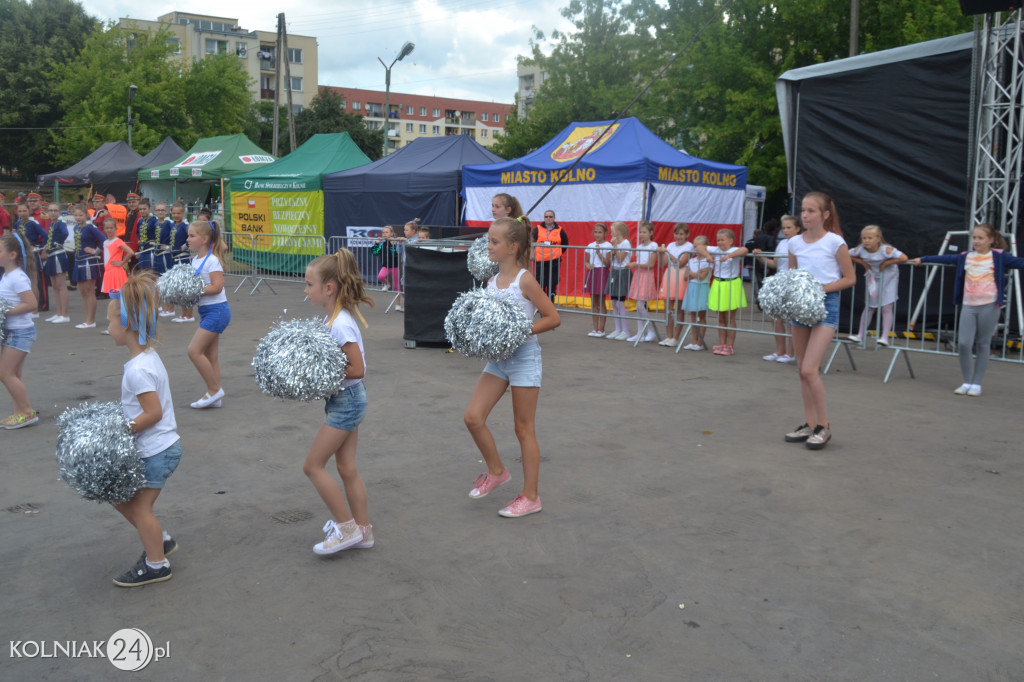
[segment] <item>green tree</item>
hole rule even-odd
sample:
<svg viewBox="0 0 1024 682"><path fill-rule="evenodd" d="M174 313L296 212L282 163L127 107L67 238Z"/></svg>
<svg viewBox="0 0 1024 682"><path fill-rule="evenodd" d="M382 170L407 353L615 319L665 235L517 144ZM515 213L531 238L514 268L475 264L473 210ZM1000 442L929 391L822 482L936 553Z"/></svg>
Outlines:
<svg viewBox="0 0 1024 682"><path fill-rule="evenodd" d="M296 143L301 145L315 134L322 133L348 132L353 141L372 161L381 158L384 141L384 130L367 130L363 117L357 114L344 112L345 101L338 93L329 88L322 88L309 105L296 115Z"/></svg>
<svg viewBox="0 0 1024 682"><path fill-rule="evenodd" d="M3 95L0 111L0 166L17 169L24 177L32 178L54 166L48 148L49 128L57 124L63 114L64 101L52 90L56 72L62 65L76 60L87 39L98 27L96 20L87 15L83 7L72 0L0 0L0 91Z"/></svg>
<svg viewBox="0 0 1024 682"><path fill-rule="evenodd" d="M69 104L60 129L53 131L52 149L58 162L67 164L78 160L104 142L127 139L127 110L129 85L135 85L139 88L132 104L133 129L132 136L133 147L142 154L150 151L168 134L185 149L202 137L241 132L246 122L246 112L249 105L248 78L236 59L223 55L212 55L194 62L178 58L169 40L171 34L163 29L153 33L110 25L89 38L78 59L58 70L57 95Z"/></svg>
<svg viewBox="0 0 1024 682"><path fill-rule="evenodd" d="M273 140L273 102L266 101L251 102L247 108L243 130L247 137L268 152L272 152ZM287 106L279 106L279 152L282 157L291 152L287 124Z"/></svg>

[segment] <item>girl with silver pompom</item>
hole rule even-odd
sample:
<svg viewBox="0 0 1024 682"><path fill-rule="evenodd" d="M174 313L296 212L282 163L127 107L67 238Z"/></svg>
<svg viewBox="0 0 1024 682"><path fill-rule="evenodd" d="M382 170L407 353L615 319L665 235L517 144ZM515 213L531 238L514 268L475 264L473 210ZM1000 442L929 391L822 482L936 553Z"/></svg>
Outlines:
<svg viewBox="0 0 1024 682"><path fill-rule="evenodd" d="M325 539L313 547L315 554L326 555L350 548L371 548L375 544L369 520L366 487L356 468L356 451L358 440L358 428L367 410L367 393L363 380L366 369L362 336L353 316L358 314L358 304L374 305L374 301L366 292L355 257L348 249L342 248L336 254L321 256L310 262L305 271L305 294L313 305L323 307L325 313L324 324L345 353L349 361L340 392L327 399L325 407L326 419L317 432L303 465L303 470L332 514L324 527ZM326 468L326 464L333 455L344 487L344 494Z"/></svg>
<svg viewBox="0 0 1024 682"><path fill-rule="evenodd" d="M487 465L489 471L477 477L469 496L474 499L483 498L496 488L510 480L511 474L501 461L493 436L486 423L490 412L511 385L515 431L520 443L524 477L522 492L498 512L503 517L516 518L541 511L542 507L538 492L540 454L535 432L535 419L542 374L541 349L535 335L559 327L560 318L553 304L529 270L530 254L530 221L523 215L519 218L499 217L491 225L487 234L489 258L499 264L499 272L488 283L488 289L510 299L522 308L530 321L539 313L541 318L533 322L533 335L506 360L488 362L478 380L464 415L464 421Z"/></svg>
<svg viewBox="0 0 1024 682"><path fill-rule="evenodd" d="M805 422L784 437L787 442L804 442L809 449L822 449L831 439L824 384L819 373L820 364L835 335L839 320L839 291L852 287L856 281L855 269L847 246L841 234L837 211L831 198L822 192L811 192L804 196L801 206L801 219L805 232L790 238L788 244L790 269L801 268L809 271L824 288L826 318L811 327L792 320L792 334L798 365L805 417Z"/></svg>
<svg viewBox="0 0 1024 682"><path fill-rule="evenodd" d="M146 483L130 500L114 506L137 530L145 551L133 567L113 580L114 584L123 587L133 587L170 580L172 576L170 564L166 557L176 551L178 544L162 527L153 512L153 507L167 480L177 468L182 452L166 369L154 348L157 332L158 299L155 287L155 277L149 270L129 277L118 292L112 292L107 312L108 328L111 338L117 346L126 346L130 354L121 383L121 404L146 470Z"/></svg>
<svg viewBox="0 0 1024 682"><path fill-rule="evenodd" d="M6 314L0 316L2 344L0 348L0 381L11 395L14 412L0 423L4 429L19 429L39 422L38 413L32 408L22 376L24 362L36 339L37 334L32 317L37 305L37 299L32 286L35 276L35 259L31 257L31 245L17 232L0 236L0 269L4 270L0 281L0 297L5 303Z"/></svg>

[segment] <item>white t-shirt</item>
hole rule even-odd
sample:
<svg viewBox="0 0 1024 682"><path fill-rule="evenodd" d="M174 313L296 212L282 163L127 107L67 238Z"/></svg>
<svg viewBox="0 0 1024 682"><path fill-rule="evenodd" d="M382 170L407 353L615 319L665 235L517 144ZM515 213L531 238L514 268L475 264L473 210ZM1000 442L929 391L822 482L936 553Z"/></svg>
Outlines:
<svg viewBox="0 0 1024 682"><path fill-rule="evenodd" d="M789 251L788 238L779 241L775 249L777 261L777 272L786 272L789 268Z"/></svg>
<svg viewBox="0 0 1024 682"><path fill-rule="evenodd" d="M31 281L25 272L20 268L15 268L14 270L5 274L0 279L0 297L4 298L12 307L22 304L20 294L27 291L32 291ZM34 324L30 312L19 314L6 316L5 327L9 329L19 329L32 328Z"/></svg>
<svg viewBox="0 0 1024 682"><path fill-rule="evenodd" d="M658 244L654 240L645 245L643 244L637 246L636 257L638 265L647 265L653 255L655 255L658 248Z"/></svg>
<svg viewBox="0 0 1024 682"><path fill-rule="evenodd" d="M696 276L701 272L709 269L712 265L703 258L696 255L691 257L687 265L693 277L693 281L708 283L708 279L706 276L702 279Z"/></svg>
<svg viewBox="0 0 1024 682"><path fill-rule="evenodd" d="M789 239L789 254L797 258L797 267L808 270L821 284L826 285L841 279L842 273L836 255L840 247L845 245L843 238L833 232L826 232L824 236L815 242L808 245L804 238L807 232Z"/></svg>
<svg viewBox="0 0 1024 682"><path fill-rule="evenodd" d="M143 411L137 395L155 391L162 409L162 417L156 424L136 434L136 443L141 457L146 458L158 454L175 443L179 438L176 429L176 421L167 372L157 352L152 349L147 349L124 364L124 373L122 381L122 410L129 420L136 419Z"/></svg>
<svg viewBox="0 0 1024 682"><path fill-rule="evenodd" d="M224 272L223 267L216 255L210 252L208 260L205 255L202 258L196 257L192 259L192 267L203 280L205 285L209 286L211 283L210 273L215 272ZM197 306L203 306L227 302L227 297L223 287L220 292L216 294L202 296L199 300ZM202 265L205 258L206 264ZM201 266L202 271L198 272Z"/></svg>
<svg viewBox="0 0 1024 682"><path fill-rule="evenodd" d="M605 266L600 256L600 251L609 250L613 247L608 240L599 244L595 241L590 243L586 249L585 252L593 268L604 268Z"/></svg>
<svg viewBox="0 0 1024 682"><path fill-rule="evenodd" d="M694 247L692 243L687 241L680 245L674 242L673 242L666 245L666 251L674 258L678 261L681 255L685 253L694 253ZM669 267L679 267L670 261L669 263Z"/></svg>
<svg viewBox="0 0 1024 682"><path fill-rule="evenodd" d="M631 258L632 254L632 246L628 239L624 239L617 245L613 244L611 248L620 250L620 254L612 254L611 265L613 267L624 268Z"/></svg>
<svg viewBox="0 0 1024 682"><path fill-rule="evenodd" d="M716 279L727 280L731 280L740 276L742 267L742 258L731 258L727 260L716 259L714 263L714 275ZM714 256L719 256L728 255L740 249L736 246L731 247L727 250L724 250L717 246L709 246L707 250L708 254Z"/></svg>
<svg viewBox="0 0 1024 682"><path fill-rule="evenodd" d="M328 330L332 337L342 346L348 343L356 342L363 357L364 369L367 363L361 333L355 321L352 316L348 311L343 309L334 320ZM350 379L346 378L342 383L342 387L348 387L359 383L363 379ZM327 320L325 317L325 325Z"/></svg>

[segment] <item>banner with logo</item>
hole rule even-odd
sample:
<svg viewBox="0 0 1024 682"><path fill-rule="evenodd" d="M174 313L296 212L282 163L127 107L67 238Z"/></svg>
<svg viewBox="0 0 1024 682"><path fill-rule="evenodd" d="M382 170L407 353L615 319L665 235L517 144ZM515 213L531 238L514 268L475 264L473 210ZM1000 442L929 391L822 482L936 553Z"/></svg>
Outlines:
<svg viewBox="0 0 1024 682"><path fill-rule="evenodd" d="M306 265L312 258L324 254L323 221L323 195L320 191L276 193L242 191L231 194L233 248L235 261L251 264L254 256L261 269L298 274L304 272Z"/></svg>

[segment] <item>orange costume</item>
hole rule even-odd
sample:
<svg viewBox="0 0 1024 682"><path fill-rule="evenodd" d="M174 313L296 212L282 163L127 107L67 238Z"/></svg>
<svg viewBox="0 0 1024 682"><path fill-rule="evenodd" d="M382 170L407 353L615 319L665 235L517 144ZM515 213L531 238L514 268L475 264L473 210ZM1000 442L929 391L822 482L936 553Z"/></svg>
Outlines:
<svg viewBox="0 0 1024 682"><path fill-rule="evenodd" d="M123 249L126 245L122 239L116 237L105 246L107 256L104 271L101 291L108 294L112 291L118 292L127 279L127 274L124 266L126 259ZM114 265L115 262L120 262L121 266Z"/></svg>

